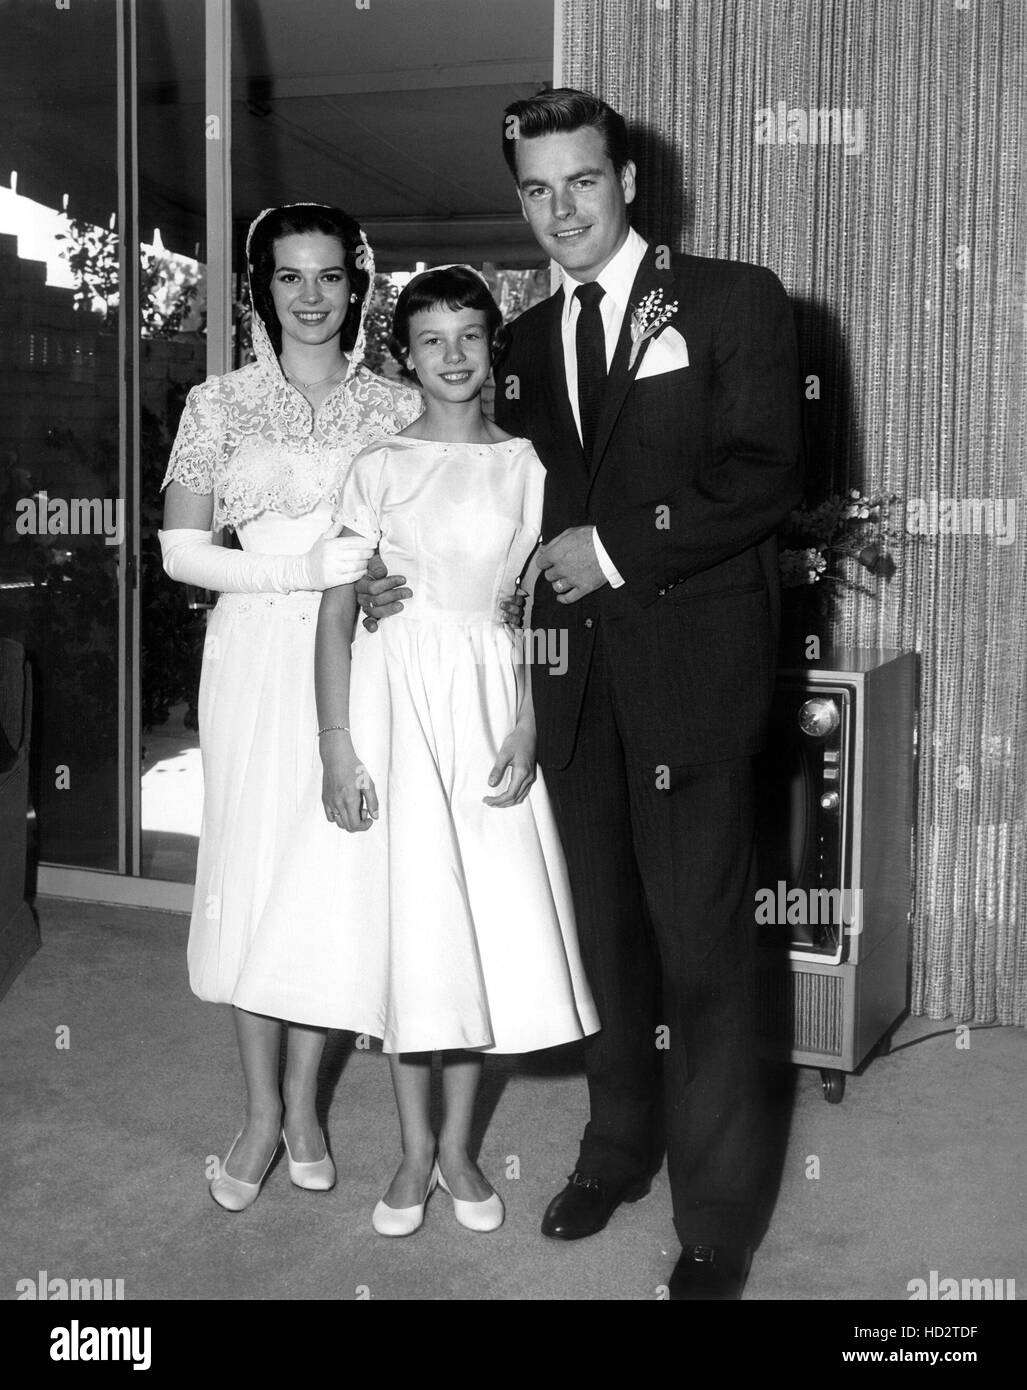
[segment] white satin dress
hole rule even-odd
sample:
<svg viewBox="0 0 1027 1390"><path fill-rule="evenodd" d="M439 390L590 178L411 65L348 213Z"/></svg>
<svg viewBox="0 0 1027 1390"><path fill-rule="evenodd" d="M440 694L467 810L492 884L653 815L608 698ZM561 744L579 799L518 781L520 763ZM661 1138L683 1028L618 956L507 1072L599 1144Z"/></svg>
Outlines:
<svg viewBox="0 0 1027 1390"><path fill-rule="evenodd" d="M222 593L208 621L198 701L204 780L204 802L193 911L187 951L190 986L202 1000L234 1003L255 931L276 874L306 784L311 744L317 735L313 651L321 593L300 591L289 593ZM309 549L331 524L332 504L323 500L299 518L268 510L236 528L243 548L262 554L299 554Z"/></svg>
<svg viewBox="0 0 1027 1390"><path fill-rule="evenodd" d="M236 992L307 782L317 726L314 687L314 643L320 592L222 593L210 617L205 640L198 709L204 781L204 804L187 956L191 990L204 1001L237 1003ZM190 392L165 478L199 494L214 495L214 527L233 526L244 550L265 554L303 554L327 528L354 456L370 443L411 423L424 407L419 393L380 378L353 358L345 378L315 413L305 398L285 380L262 326L255 320L254 341L259 360L221 378L212 377Z"/></svg>
<svg viewBox="0 0 1027 1390"><path fill-rule="evenodd" d="M350 720L355 749L375 783L382 809L370 831L351 834L327 821L321 804L321 757L311 748L308 784L234 997L238 1005L300 1022L353 1030L381 1038L388 1053L459 1048L518 1054L575 1040L598 1030L599 1022L581 962L564 858L541 773L524 803L512 808L486 807L487 778L501 744L515 725L527 678L519 635L499 619L498 600L511 592L539 537L544 470L528 440L488 446L435 444L405 437L390 439L359 454L341 490L336 512L352 530L375 539L390 572L404 574L414 596L373 635L358 625L353 648Z"/></svg>

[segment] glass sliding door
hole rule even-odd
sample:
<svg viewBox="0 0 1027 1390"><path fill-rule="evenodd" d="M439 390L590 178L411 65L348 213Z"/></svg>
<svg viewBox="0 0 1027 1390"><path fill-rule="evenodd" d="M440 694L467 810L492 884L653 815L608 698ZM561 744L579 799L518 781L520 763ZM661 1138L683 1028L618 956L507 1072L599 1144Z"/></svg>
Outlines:
<svg viewBox="0 0 1027 1390"><path fill-rule="evenodd" d="M381 282L370 355L378 370L393 370L384 345L394 272L409 272L419 260L465 260L484 267L510 313L544 290L544 276L509 273L537 266L538 250L520 216L496 146L495 123L508 100L536 88L552 74L553 0L497 6L481 26L479 0L393 0L387 5L353 6L320 0L3 0L4 43L0 48L0 248L3 325L0 352L0 633L21 639L31 656L36 686L32 762L40 893L188 909L203 804L196 707L208 597L166 580L160 563L161 483L188 388L208 375L241 365L247 350L242 247L248 220L270 203L323 197L358 214L376 249Z"/></svg>
<svg viewBox="0 0 1027 1390"><path fill-rule="evenodd" d="M41 891L145 902L128 881L139 873L188 885L193 877L202 798L195 706L205 620L201 597L165 579L160 563L161 482L187 390L206 375L204 109L203 0L96 0L64 9L15 0L5 6L5 43L1 63L6 161L0 175L0 251L5 332L0 339L0 543L0 633L22 640L32 661L35 689L32 792Z"/></svg>
<svg viewBox="0 0 1027 1390"><path fill-rule="evenodd" d="M0 194L0 251L5 332L0 340L0 407L3 452L0 577L0 630L24 643L31 659L35 686L33 788L40 860L115 872L126 867L122 837L124 684L119 656L126 532L125 507L119 477L118 6L111 0L66 9L26 2L6 5L2 89L6 162Z"/></svg>
<svg viewBox="0 0 1027 1390"><path fill-rule="evenodd" d="M170 580L163 571L157 533L163 517L162 480L188 390L207 374L204 54L197 37L204 32L204 0L148 0L138 8L138 166L141 288L139 361L140 629L140 873L147 877L192 884L202 809L202 778L197 727L197 695L206 622L207 595Z"/></svg>

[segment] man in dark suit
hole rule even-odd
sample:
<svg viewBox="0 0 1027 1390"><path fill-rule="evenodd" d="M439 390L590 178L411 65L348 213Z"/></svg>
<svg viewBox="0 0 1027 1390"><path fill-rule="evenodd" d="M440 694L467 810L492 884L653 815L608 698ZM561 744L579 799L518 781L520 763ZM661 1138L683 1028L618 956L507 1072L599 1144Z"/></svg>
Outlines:
<svg viewBox="0 0 1027 1390"><path fill-rule="evenodd" d="M567 856L583 957L603 1028L584 1044L591 1112L573 1174L544 1214L543 1233L567 1241L600 1231L618 1205L645 1194L656 1161L661 1062L666 1144L676 1230L684 1249L669 1283L671 1298L738 1298L748 1270L767 1155L767 1118L752 1027L755 880L753 758L764 740L775 670L778 587L774 533L800 496L799 390L793 318L776 276L756 266L677 255L647 244L628 223L636 176L623 118L592 95L563 89L511 104L504 123L504 150L525 216L544 251L563 269L562 287L511 325L509 346L496 368L496 423L531 439L546 469L541 565L530 627L562 631L567 668L532 667L539 757Z"/></svg>

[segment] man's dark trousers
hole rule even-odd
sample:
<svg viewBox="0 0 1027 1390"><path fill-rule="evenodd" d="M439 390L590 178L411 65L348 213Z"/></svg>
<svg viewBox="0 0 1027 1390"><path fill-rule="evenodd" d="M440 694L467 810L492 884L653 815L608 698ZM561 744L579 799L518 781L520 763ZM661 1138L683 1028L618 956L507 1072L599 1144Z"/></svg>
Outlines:
<svg viewBox="0 0 1027 1390"><path fill-rule="evenodd" d="M638 1179L651 1172L663 1064L666 1101L664 1124L675 1225L681 1244L746 1245L752 1243L756 1201L764 1164L764 1099L753 1037L751 977L756 883L751 759L746 757L687 767L661 768L634 756L608 680L600 619L573 756L566 768L544 768L568 864L583 958L603 1028L585 1043L591 1114L576 1165L585 1173L613 1181ZM534 679L560 679L541 670Z"/></svg>

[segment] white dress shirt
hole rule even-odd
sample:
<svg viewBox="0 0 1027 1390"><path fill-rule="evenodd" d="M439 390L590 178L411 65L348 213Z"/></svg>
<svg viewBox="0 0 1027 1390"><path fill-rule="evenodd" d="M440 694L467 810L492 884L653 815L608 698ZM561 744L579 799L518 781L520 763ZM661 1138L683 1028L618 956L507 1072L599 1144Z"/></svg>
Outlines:
<svg viewBox="0 0 1027 1390"><path fill-rule="evenodd" d="M646 241L630 227L626 240L595 280L605 291L599 307L605 338L607 371L611 365L636 274L648 248ZM564 270L562 274L564 294L561 328L568 395L579 437L581 430L578 396L576 332L580 303L574 294L580 283ZM593 540L599 564L612 587L620 587L624 582L594 528Z"/></svg>

